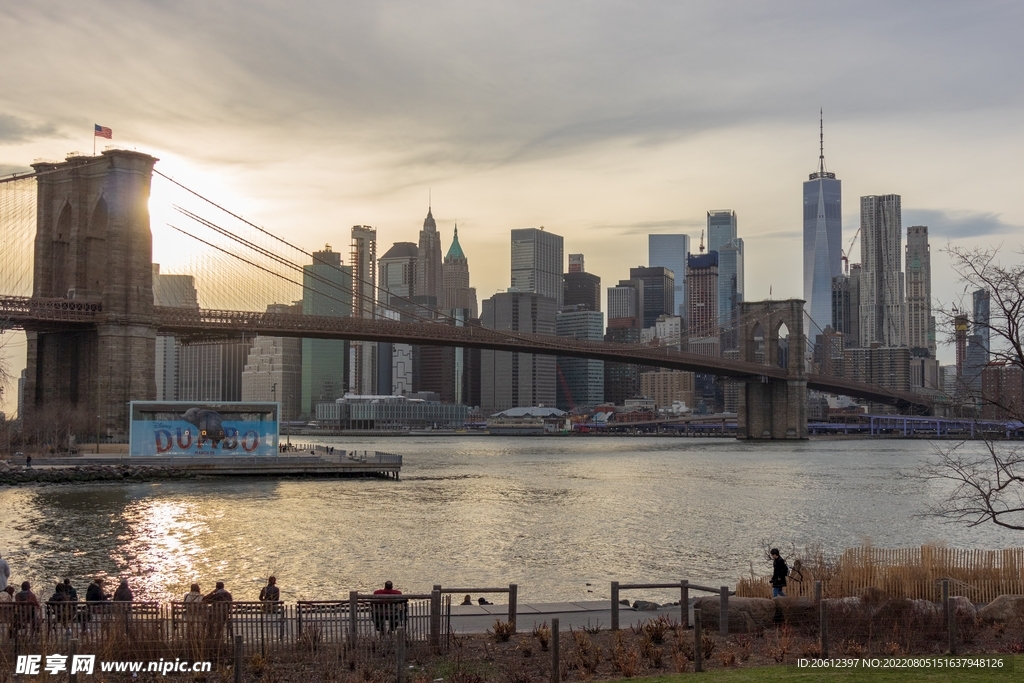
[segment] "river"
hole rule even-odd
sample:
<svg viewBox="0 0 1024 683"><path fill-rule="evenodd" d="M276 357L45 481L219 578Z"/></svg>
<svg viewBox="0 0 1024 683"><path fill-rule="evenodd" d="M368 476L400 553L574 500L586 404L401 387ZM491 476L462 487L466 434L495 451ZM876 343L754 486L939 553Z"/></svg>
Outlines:
<svg viewBox="0 0 1024 683"><path fill-rule="evenodd" d="M387 578L406 592L427 592L435 582L451 587L519 584L520 602L608 598L610 582L689 581L711 585L733 584L742 575L771 573L761 547L765 539L785 550L816 544L833 553L865 543L894 548L936 543L959 547L998 548L1020 544L1019 534L987 525L973 529L920 516L941 496L936 484L912 477L934 452L931 442L916 440L816 440L799 443L747 443L726 439L626 437L533 438L454 436L438 437L324 439L320 442L351 449L378 449L404 455L402 479L275 480L243 479L0 487L0 552L12 567L11 583L29 579L44 599L57 579L70 576L82 595L90 576L127 577L138 599L180 599L194 580L206 591L222 579L237 599L255 599L268 574L276 574L284 599L331 599L377 587Z"/></svg>

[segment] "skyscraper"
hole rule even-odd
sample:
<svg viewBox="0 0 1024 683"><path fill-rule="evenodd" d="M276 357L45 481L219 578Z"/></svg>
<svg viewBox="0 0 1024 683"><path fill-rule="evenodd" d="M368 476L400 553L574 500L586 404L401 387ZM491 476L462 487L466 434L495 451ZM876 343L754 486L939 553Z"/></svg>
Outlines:
<svg viewBox="0 0 1024 683"><path fill-rule="evenodd" d="M604 362L599 360L564 357L557 357L558 382L557 387L557 407L564 410L591 408L604 402ZM556 335L591 341L604 341L604 319L601 313L584 305L573 308L564 308L556 314Z"/></svg>
<svg viewBox="0 0 1024 683"><path fill-rule="evenodd" d="M861 197L861 231L860 324L859 345L866 349L876 342L884 347L898 347L906 344L906 308L902 259L901 196L893 194Z"/></svg>
<svg viewBox="0 0 1024 683"><path fill-rule="evenodd" d="M591 311L601 311L601 300L600 277L594 274L585 272L585 262L583 254L569 254L569 271L563 275L563 308L577 308L582 306Z"/></svg>
<svg viewBox="0 0 1024 683"><path fill-rule="evenodd" d="M178 400L178 380L181 358L181 343L172 335L158 335L156 339L155 360L157 400L166 401ZM154 305L198 309L198 298L193 276L185 275L161 274L159 264L153 263L152 268L152 282Z"/></svg>
<svg viewBox="0 0 1024 683"><path fill-rule="evenodd" d="M722 330L722 349L738 348L737 320L739 304L743 301L744 283L744 244L742 238L737 237L720 246L717 250L719 258L718 281L718 322Z"/></svg>
<svg viewBox="0 0 1024 683"><path fill-rule="evenodd" d="M930 249L928 239L928 228L924 226L910 226L907 230L907 237L905 267L907 310L907 345L911 348L914 355L934 358L936 353L935 326L935 319L931 314L931 286Z"/></svg>
<svg viewBox="0 0 1024 683"><path fill-rule="evenodd" d="M811 328L807 332L812 338L831 323L832 318L831 309L832 278L842 274L841 182L834 173L826 171L823 150L823 122L820 132L819 170L810 174L809 179L803 183L803 275L805 308L812 321Z"/></svg>
<svg viewBox="0 0 1024 683"><path fill-rule="evenodd" d="M456 224L454 231L452 243L444 259L443 265L444 301L443 306L446 313L459 309L467 310L469 319L478 317L476 289L470 286L470 278L468 260L463 251L458 238L458 230Z"/></svg>
<svg viewBox="0 0 1024 683"><path fill-rule="evenodd" d="M513 407L552 406L556 403L556 362L553 356L486 350L481 350L481 406L486 412L493 413ZM482 303L481 326L490 329L553 335L555 331L556 308L554 299L531 292L507 292L496 294Z"/></svg>
<svg viewBox="0 0 1024 683"><path fill-rule="evenodd" d="M377 284L376 283L376 230L370 226L356 225L351 228L351 249L350 262L352 269L353 317L371 319L375 317ZM354 353L354 366L352 370L352 387L357 394L369 395L376 394L376 366L377 344L373 342L356 341L351 343Z"/></svg>
<svg viewBox="0 0 1024 683"><path fill-rule="evenodd" d="M418 250L417 244L409 242L396 242L379 260L379 277L380 289L378 300L384 316L390 319L411 319L408 314L414 308L409 300L415 293ZM391 367L391 379L389 388L378 384L378 392L390 391L393 395L404 395L413 391L413 353L411 344L383 343L378 346L378 373L380 377L383 359L390 357Z"/></svg>
<svg viewBox="0 0 1024 683"><path fill-rule="evenodd" d="M607 291L608 303L608 325L604 341L610 342L633 344L640 342L643 315L644 283L639 280L622 280L614 287L609 287ZM640 390L640 376L641 366L633 364L613 362L605 362L604 391L604 398L606 402L622 405L626 399L636 396Z"/></svg>
<svg viewBox="0 0 1024 683"><path fill-rule="evenodd" d="M563 238L542 228L526 228L511 230L511 290L521 292L533 292L550 298L556 301L556 307L561 308L563 301L563 271L564 267L563 246Z"/></svg>
<svg viewBox="0 0 1024 683"><path fill-rule="evenodd" d="M712 210L707 212L707 223L708 251L720 251L721 247L737 238L737 217L735 211L730 209L723 210Z"/></svg>
<svg viewBox="0 0 1024 683"><path fill-rule="evenodd" d="M648 263L649 267L664 267L672 271L674 276L674 299L676 308L673 312L685 320L687 315L686 306L686 262L690 252L689 236L685 234L649 234L648 239L649 254Z"/></svg>
<svg viewBox="0 0 1024 683"><path fill-rule="evenodd" d="M315 416L315 405L320 402L332 402L343 396L348 386L349 358L349 342L342 340L303 339L302 350L302 413L307 416ZM350 317L352 313L352 269L342 265L340 253L332 251L330 245L326 245L323 251L313 252L311 264L303 266L303 291L302 312L307 315L317 315L337 317Z"/></svg>
<svg viewBox="0 0 1024 683"><path fill-rule="evenodd" d="M720 355L719 335L720 327L718 319L719 263L718 252L712 250L709 254L689 255L687 270L688 290L689 351L715 357Z"/></svg>
<svg viewBox="0 0 1024 683"><path fill-rule="evenodd" d="M301 338L286 338L257 335L254 341L242 373L241 401L275 401L281 404L281 421L298 420L301 410L302 364L301 359L302 342ZM302 303L298 302L294 304L272 304L267 307L267 313L288 314L302 314Z"/></svg>
<svg viewBox="0 0 1024 683"><path fill-rule="evenodd" d="M443 271L441 238L437 230L435 221L432 215L432 210L428 206L428 212L419 235L418 251L416 266L417 267L415 292L417 296L427 296L434 297L439 305L443 302Z"/></svg>
<svg viewBox="0 0 1024 683"><path fill-rule="evenodd" d="M641 318L642 328L652 328L660 315L673 315L676 310L674 297L675 293L675 275L670 269L663 267L640 267L630 268L630 280L640 281L643 285L642 311Z"/></svg>

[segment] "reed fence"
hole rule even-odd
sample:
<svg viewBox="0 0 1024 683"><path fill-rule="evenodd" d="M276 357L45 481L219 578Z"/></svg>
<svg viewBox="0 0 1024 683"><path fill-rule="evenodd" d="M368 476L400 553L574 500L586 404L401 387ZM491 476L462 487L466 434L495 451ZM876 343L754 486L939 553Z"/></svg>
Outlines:
<svg viewBox="0 0 1024 683"><path fill-rule="evenodd" d="M938 601L941 596L941 580L948 579L955 594L966 597L976 604L987 603L1002 594L1024 594L1024 547L993 550L962 549L923 545L918 548L887 549L867 546L848 549L833 561L819 554L806 557L789 557L791 572L786 590L788 596L814 597L814 581L822 581L824 597L835 598L859 595L869 588L877 589L892 597ZM737 595L748 597L771 597L771 588L768 577L751 577L738 580Z"/></svg>

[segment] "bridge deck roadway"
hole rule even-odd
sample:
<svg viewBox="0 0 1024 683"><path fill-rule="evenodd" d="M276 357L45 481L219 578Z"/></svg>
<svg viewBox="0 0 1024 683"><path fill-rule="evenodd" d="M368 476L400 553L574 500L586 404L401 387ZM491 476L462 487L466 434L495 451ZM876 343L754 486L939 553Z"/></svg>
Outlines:
<svg viewBox="0 0 1024 683"><path fill-rule="evenodd" d="M580 340L572 338L509 332L473 326L458 327L432 323L238 311L193 309L153 306L154 324L160 333L193 339L256 336L296 337L449 346L586 358L659 367L738 378L787 379L787 371L782 368L702 355L666 348ZM76 327L103 322L105 318L98 305L75 301L0 297L0 326L46 331L56 326ZM926 398L918 394L888 390L879 386L813 373L806 376L808 388L909 408L930 409Z"/></svg>

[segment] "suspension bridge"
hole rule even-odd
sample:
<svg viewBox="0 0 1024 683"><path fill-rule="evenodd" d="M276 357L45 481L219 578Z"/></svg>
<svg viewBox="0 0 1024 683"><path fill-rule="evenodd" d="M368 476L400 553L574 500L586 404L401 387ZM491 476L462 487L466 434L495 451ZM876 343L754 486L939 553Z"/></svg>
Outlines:
<svg viewBox="0 0 1024 683"><path fill-rule="evenodd" d="M743 380L738 434L748 439L806 437L806 388L898 406L903 412L926 413L931 409L925 396L807 371L810 349L801 300L745 302L731 324L739 339L739 360L685 352L689 340L709 336L710 330L689 330L680 339L662 340L658 346L589 341L452 324L445 313L394 295L375 283L357 282L347 270L341 278L304 271L313 254L156 170L153 156L110 148L99 156L70 156L64 161L36 161L33 172L0 180L0 328L25 330L27 338L26 414L50 402L84 406L98 416L108 434L126 429L125 403L155 398L154 336L170 334L187 341L274 336L447 346L586 358L703 373ZM158 259L164 272L192 275L197 286L199 307L154 306L152 265ZM310 288L343 308L371 311L367 317L344 317L268 312L268 304L296 301ZM150 202L151 189L159 183L161 202Z"/></svg>

